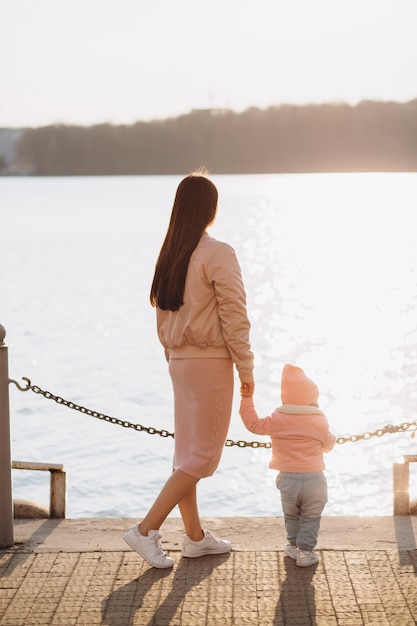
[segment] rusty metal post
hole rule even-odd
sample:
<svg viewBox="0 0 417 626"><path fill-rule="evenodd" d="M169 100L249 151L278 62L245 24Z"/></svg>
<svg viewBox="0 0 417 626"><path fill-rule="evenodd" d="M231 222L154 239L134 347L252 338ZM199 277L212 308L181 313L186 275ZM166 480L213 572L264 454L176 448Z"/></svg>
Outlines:
<svg viewBox="0 0 417 626"><path fill-rule="evenodd" d="M50 517L54 519L64 519L66 515L66 474L64 471L56 470L51 470L50 475Z"/></svg>
<svg viewBox="0 0 417 626"><path fill-rule="evenodd" d="M12 476L11 467L10 430L9 394L8 353L8 349L4 342L6 332L4 326L0 325L0 548L6 548L14 545L13 524Z"/></svg>
<svg viewBox="0 0 417 626"><path fill-rule="evenodd" d="M393 463L393 477L394 499L394 515L410 515L409 481L409 463Z"/></svg>

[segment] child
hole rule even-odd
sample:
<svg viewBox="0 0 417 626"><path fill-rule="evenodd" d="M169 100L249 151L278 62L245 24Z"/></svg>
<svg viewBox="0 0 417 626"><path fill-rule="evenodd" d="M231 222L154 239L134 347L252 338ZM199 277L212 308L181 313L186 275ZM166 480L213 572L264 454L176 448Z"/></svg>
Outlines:
<svg viewBox="0 0 417 626"><path fill-rule="evenodd" d="M287 556L295 560L298 566L304 567L318 563L318 557L312 550L316 546L322 513L327 501L327 482L323 472L324 468L323 452L329 452L334 447L336 439L334 434L330 432L327 419L318 406L319 391L315 383L307 377L301 368L286 364L282 372L281 389L282 406L276 409L270 417L258 418L249 386L241 385L241 394L240 415L248 430L256 434L271 435L272 455L269 467L280 471L275 482L280 491L288 543L284 550Z"/></svg>

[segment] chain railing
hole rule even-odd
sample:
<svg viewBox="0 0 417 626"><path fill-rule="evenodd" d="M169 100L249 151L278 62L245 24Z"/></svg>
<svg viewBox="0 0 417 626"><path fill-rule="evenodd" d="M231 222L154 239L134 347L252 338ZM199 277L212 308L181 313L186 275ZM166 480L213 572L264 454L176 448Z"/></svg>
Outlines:
<svg viewBox="0 0 417 626"><path fill-rule="evenodd" d="M107 422L138 431L143 431L149 434L154 434L163 437L170 437L174 438L175 434L164 429L157 429L107 415L98 411L92 410L44 390L37 386L32 384L30 378L22 377L22 380L26 381L26 386L22 386L15 380L9 379L9 382L15 384L20 391L31 391L57 403L90 416ZM417 431L417 421L408 421L397 425L390 424L376 430L348 436L344 437L339 437L335 440L337 444L343 444L349 442L356 442L370 439L374 437L381 437L387 434L392 434L411 431L411 438L414 438ZM240 448L270 448L272 443L266 442L254 441L250 442L242 440L235 441L228 439L225 443L226 447L236 446Z"/></svg>

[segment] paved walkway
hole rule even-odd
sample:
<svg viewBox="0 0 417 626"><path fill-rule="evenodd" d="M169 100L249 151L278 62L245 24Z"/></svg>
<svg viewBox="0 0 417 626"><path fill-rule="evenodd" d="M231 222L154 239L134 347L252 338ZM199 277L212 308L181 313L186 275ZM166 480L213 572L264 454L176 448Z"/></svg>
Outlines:
<svg viewBox="0 0 417 626"><path fill-rule="evenodd" d="M415 626L417 622L417 517L324 517L318 547L319 565L301 569L283 554L284 531L282 518L213 518L204 520L204 525L217 535L231 539L234 551L229 555L185 559L180 556L181 524L178 518L169 518L163 528L163 547L176 562L172 570L158 570L150 567L123 542L122 535L134 522L127 519L49 520L16 520L14 530L15 546L0 552L0 626L70 626L74 625L145 626L242 626L246 625L303 626L386 626Z"/></svg>

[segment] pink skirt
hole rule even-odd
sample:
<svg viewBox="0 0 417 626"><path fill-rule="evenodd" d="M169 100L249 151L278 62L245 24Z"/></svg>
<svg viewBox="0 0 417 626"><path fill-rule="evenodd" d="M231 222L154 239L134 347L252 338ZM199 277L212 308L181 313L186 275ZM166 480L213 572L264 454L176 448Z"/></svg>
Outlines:
<svg viewBox="0 0 417 626"><path fill-rule="evenodd" d="M174 393L175 443L173 469L182 471L197 478L211 476L217 468L221 458L230 423L234 388L233 363L231 359L213 358L193 358L188 359L169 359L169 371L172 381Z"/></svg>

